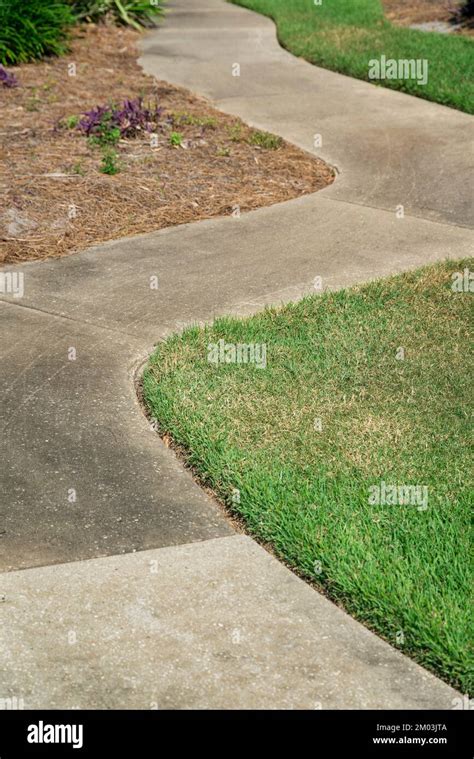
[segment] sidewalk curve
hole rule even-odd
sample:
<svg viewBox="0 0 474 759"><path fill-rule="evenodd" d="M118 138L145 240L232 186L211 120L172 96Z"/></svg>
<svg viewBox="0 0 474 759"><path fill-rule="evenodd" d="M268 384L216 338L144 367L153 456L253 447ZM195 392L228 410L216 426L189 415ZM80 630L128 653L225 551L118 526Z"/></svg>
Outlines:
<svg viewBox="0 0 474 759"><path fill-rule="evenodd" d="M184 86L211 99L217 107L257 127L273 131L304 149L315 153L342 172L336 182L322 192L325 197L394 211L400 204L409 215L472 227L474 188L473 156L474 118L468 114L402 93L326 70L295 57L279 46L273 20L222 0L170 0L171 11L163 28L148 35L143 42L141 63L146 71L172 83ZM235 63L240 67L239 76L233 76Z"/></svg>

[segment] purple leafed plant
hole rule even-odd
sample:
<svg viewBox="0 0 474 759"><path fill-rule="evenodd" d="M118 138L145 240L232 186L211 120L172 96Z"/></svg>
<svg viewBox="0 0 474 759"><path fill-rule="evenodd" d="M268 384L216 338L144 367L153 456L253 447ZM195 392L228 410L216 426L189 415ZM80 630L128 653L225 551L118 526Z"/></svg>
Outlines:
<svg viewBox="0 0 474 759"><path fill-rule="evenodd" d="M120 106L114 105L98 106L85 113L78 124L78 128L89 137L103 137L105 131L119 130L121 137L135 137L140 131L152 131L157 125L164 110L156 106L144 106L142 97L134 100L126 99Z"/></svg>
<svg viewBox="0 0 474 759"><path fill-rule="evenodd" d="M9 72L0 64L0 82L3 86L11 88L19 86L19 83L15 75Z"/></svg>
<svg viewBox="0 0 474 759"><path fill-rule="evenodd" d="M145 107L141 98L134 100L128 99L124 101L121 108L116 111L116 116L122 136L126 137L133 136L140 130L150 131L157 124L162 113L163 109L157 107L149 108Z"/></svg>
<svg viewBox="0 0 474 759"><path fill-rule="evenodd" d="M106 120L110 122L111 110L108 106L99 106L85 113L83 117L78 123L78 127L82 132L88 136L92 136L100 131Z"/></svg>

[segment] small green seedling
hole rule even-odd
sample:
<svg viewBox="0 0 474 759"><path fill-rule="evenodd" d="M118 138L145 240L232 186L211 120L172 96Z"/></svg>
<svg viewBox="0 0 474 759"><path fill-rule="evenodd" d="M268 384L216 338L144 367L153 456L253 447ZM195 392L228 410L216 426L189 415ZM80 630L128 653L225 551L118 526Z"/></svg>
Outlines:
<svg viewBox="0 0 474 759"><path fill-rule="evenodd" d="M110 149L106 149L103 154L101 163L100 168L101 173L110 175L114 175L120 172L120 168L117 161L118 156L115 150Z"/></svg>
<svg viewBox="0 0 474 759"><path fill-rule="evenodd" d="M182 138L183 140L181 133L177 132L171 132L169 139L170 145L174 147L178 147L182 145Z"/></svg>

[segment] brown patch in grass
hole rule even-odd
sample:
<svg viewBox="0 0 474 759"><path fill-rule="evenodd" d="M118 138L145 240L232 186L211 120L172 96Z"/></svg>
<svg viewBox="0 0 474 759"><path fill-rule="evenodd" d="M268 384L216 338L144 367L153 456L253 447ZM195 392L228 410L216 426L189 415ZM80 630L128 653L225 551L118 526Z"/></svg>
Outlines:
<svg viewBox="0 0 474 759"><path fill-rule="evenodd" d="M232 212L237 205L242 212L320 190L334 180L333 172L324 162L282 141L277 149L266 149L248 142L254 131L237 119L218 112L206 102L185 90L146 76L136 62L137 32L104 25L88 25L78 29L68 56L13 68L21 87L1 90L0 160L3 167L0 174L0 263L49 258L63 255L103 241ZM111 176L100 173L101 149L89 145L86 137L74 128L58 127L58 122L110 101L118 102L141 95L165 108L163 124L158 133L158 146L152 149L148 135L120 142L117 147L121 172ZM183 138L183 147L170 146L170 132L179 131ZM68 63L75 63L77 76L68 76Z"/></svg>

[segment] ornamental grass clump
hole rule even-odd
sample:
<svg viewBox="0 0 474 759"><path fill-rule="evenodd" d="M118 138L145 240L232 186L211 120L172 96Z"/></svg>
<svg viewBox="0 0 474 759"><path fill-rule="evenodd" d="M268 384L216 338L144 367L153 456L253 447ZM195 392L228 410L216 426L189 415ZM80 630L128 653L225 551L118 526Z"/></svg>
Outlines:
<svg viewBox="0 0 474 759"><path fill-rule="evenodd" d="M74 17L70 6L62 0L8 0L0 0L0 63L5 65L21 63L51 55L60 55L67 51L68 28L74 23Z"/></svg>
<svg viewBox="0 0 474 759"><path fill-rule="evenodd" d="M153 26L157 17L163 13L162 0L69 0L74 14L77 20L96 23L107 19L111 19L114 23L133 27L139 30L143 27Z"/></svg>

